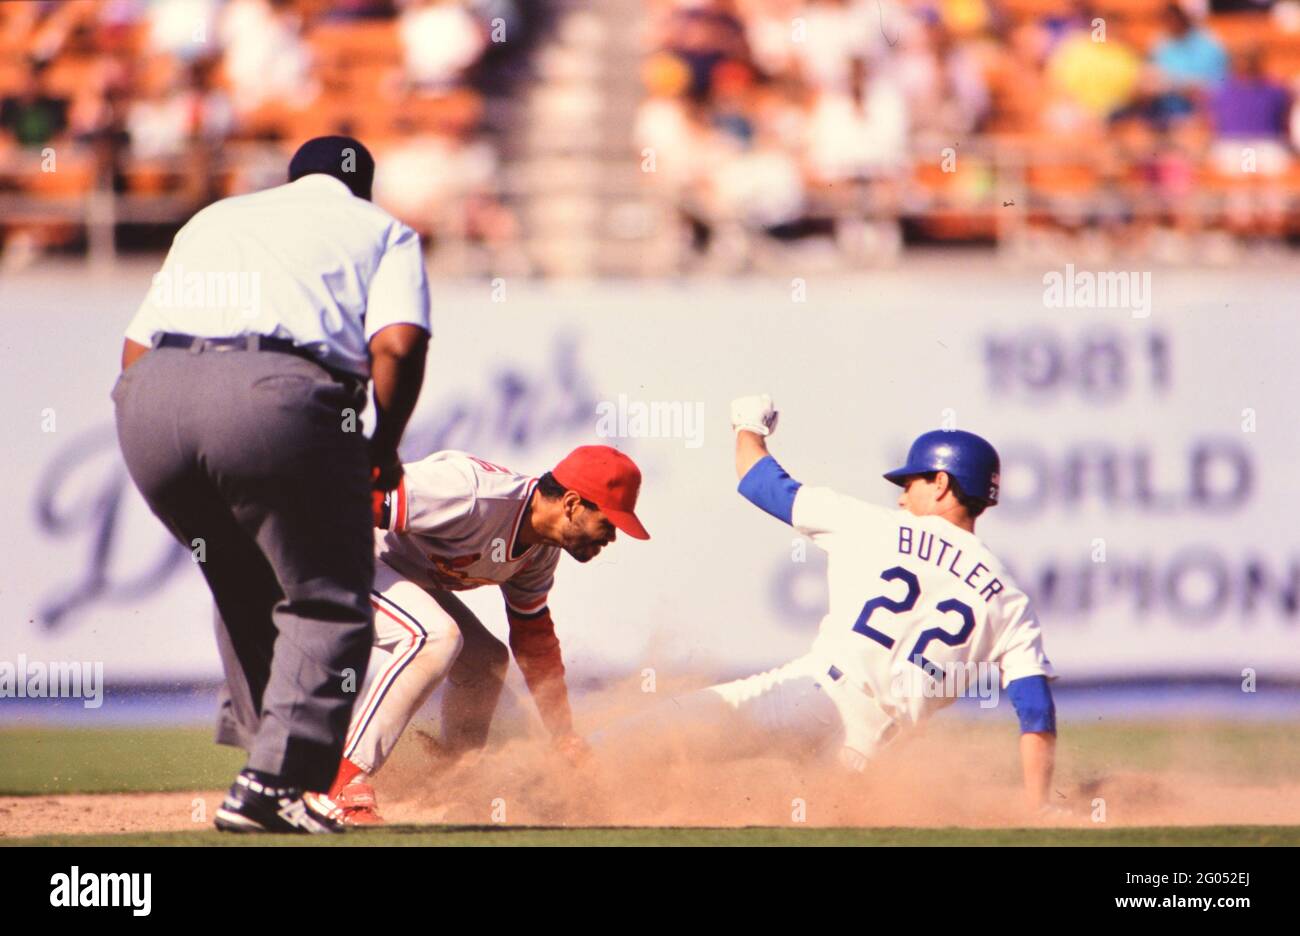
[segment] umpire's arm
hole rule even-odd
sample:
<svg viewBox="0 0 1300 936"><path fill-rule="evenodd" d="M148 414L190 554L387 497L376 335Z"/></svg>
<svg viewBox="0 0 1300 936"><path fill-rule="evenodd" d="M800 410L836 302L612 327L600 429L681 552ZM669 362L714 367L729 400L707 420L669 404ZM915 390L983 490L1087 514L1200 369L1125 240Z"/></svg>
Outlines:
<svg viewBox="0 0 1300 936"><path fill-rule="evenodd" d="M394 324L381 329L370 339L369 348L376 414L375 429L370 441L372 465L380 471L375 486L382 490L390 490L396 486L402 473L397 450L409 419L418 399L423 380L429 334L421 327L409 324Z"/></svg>

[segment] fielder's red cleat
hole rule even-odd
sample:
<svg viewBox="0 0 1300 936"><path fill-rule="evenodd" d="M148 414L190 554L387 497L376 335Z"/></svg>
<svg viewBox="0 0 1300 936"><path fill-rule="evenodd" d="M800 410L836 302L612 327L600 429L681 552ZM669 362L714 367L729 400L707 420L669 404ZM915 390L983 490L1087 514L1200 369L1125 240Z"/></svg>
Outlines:
<svg viewBox="0 0 1300 936"><path fill-rule="evenodd" d="M343 825L354 826L379 825L385 823L377 809L377 798L373 787L362 780L356 780L345 785L331 796L320 794L310 794L318 808L326 810L330 819Z"/></svg>
<svg viewBox="0 0 1300 936"><path fill-rule="evenodd" d="M342 810L341 822L346 825L378 825L384 822L377 809L377 798L373 787L363 781L358 780L347 784L333 800Z"/></svg>

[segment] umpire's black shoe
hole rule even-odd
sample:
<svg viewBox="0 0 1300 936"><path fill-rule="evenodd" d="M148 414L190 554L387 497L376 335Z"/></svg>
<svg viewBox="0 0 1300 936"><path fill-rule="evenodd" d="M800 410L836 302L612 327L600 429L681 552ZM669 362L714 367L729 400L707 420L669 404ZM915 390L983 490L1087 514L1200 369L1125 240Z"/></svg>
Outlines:
<svg viewBox="0 0 1300 936"><path fill-rule="evenodd" d="M311 807L304 798L302 789L292 787L271 787L245 772L239 775L216 813L214 825L221 831L244 833L325 834L345 832L344 825Z"/></svg>

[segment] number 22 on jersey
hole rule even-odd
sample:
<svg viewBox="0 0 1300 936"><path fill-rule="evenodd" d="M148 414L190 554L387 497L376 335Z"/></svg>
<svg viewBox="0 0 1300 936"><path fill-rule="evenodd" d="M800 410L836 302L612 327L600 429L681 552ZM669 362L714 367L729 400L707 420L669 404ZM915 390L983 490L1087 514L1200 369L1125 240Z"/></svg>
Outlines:
<svg viewBox="0 0 1300 936"><path fill-rule="evenodd" d="M896 566L884 571L880 577L887 582L903 581L908 590L900 600L882 594L865 602L852 629L892 651L896 639L869 624L876 611L885 611L896 615L913 611L921 597L921 587L917 575L901 566ZM953 634L939 625L922 630L907 659L932 675L938 668L923 655L926 649L935 639L950 647L960 647L970 639L976 624L975 615L970 606L956 599L948 598L935 605L935 610L941 615L956 614L962 621L960 629Z"/></svg>

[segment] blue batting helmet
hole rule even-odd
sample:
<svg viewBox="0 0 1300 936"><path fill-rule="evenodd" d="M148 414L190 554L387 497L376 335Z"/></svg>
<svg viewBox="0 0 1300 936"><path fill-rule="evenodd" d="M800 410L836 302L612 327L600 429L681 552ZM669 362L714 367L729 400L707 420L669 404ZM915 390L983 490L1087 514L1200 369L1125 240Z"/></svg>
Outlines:
<svg viewBox="0 0 1300 936"><path fill-rule="evenodd" d="M963 494L986 501L991 506L998 502L1000 478L1000 459L994 447L979 435L959 430L936 430L922 434L912 443L905 466L884 474L885 479L902 486L910 476L940 471L944 471L957 481Z"/></svg>

